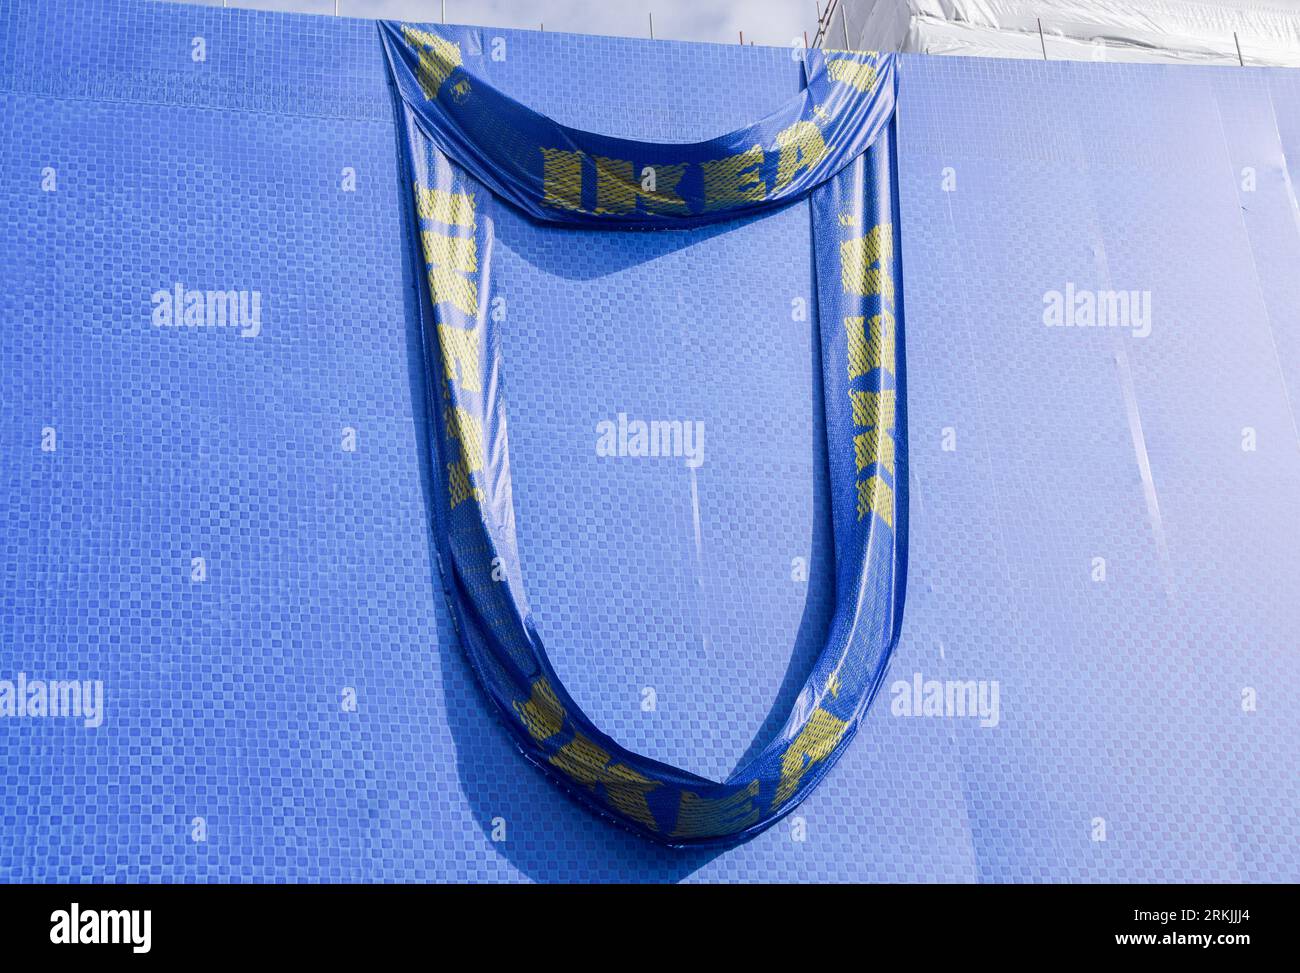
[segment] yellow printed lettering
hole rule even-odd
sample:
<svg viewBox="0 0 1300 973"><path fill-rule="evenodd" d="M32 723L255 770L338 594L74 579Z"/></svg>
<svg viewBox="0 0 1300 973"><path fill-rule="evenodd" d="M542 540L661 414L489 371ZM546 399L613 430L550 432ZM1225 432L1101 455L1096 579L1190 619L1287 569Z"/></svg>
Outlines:
<svg viewBox="0 0 1300 973"><path fill-rule="evenodd" d="M543 205L578 211L582 210L582 164L583 156L582 152L542 148L543 162Z"/></svg>
<svg viewBox="0 0 1300 973"><path fill-rule="evenodd" d="M682 791L680 799L676 825L672 835L676 837L701 837L728 834L744 830L758 822L761 812L754 802L759 793L760 783L755 779L747 786L734 794L721 798L703 798L692 792Z"/></svg>
<svg viewBox="0 0 1300 973"><path fill-rule="evenodd" d="M513 705L516 713L532 737L539 742L543 742L559 733L565 718L565 711L548 680L543 676L532 683L530 699L523 703L516 701Z"/></svg>
<svg viewBox="0 0 1300 973"><path fill-rule="evenodd" d="M853 420L855 424L868 430L855 436L855 453L858 473L875 463L880 463L891 475L894 471L895 444L891 432L895 423L896 391L892 389L875 392L850 389L849 393L852 405Z"/></svg>
<svg viewBox="0 0 1300 973"><path fill-rule="evenodd" d="M844 321L848 339L848 376L850 381L879 368L893 373L895 361L895 320L890 312L886 311L868 319L858 316L846 317Z"/></svg>
<svg viewBox="0 0 1300 973"><path fill-rule="evenodd" d="M462 64L461 50L458 44L446 40L434 34L403 25L402 31L407 43L418 55L417 75L421 88L427 99L432 100L436 98L440 88L453 71Z"/></svg>
<svg viewBox="0 0 1300 973"><path fill-rule="evenodd" d="M779 191L788 186L798 171L814 167L827 155L827 149L820 130L816 124L808 121L799 121L777 134L776 143L779 149L778 170L773 191Z"/></svg>
<svg viewBox="0 0 1300 973"><path fill-rule="evenodd" d="M463 458L453 463L447 463L448 476L450 509L455 510L458 505L472 498L477 499L478 495L470 480Z"/></svg>
<svg viewBox="0 0 1300 973"><path fill-rule="evenodd" d="M429 267L428 276L431 298L434 303L449 303L470 317L477 316L477 290L474 282L458 273L455 269L443 266Z"/></svg>
<svg viewBox="0 0 1300 973"><path fill-rule="evenodd" d="M892 488L878 475L873 475L868 479L857 483L858 502L857 511L858 520L862 519L869 513L874 513L888 526L892 529L893 525L894 495Z"/></svg>
<svg viewBox="0 0 1300 973"><path fill-rule="evenodd" d="M650 809L646 794L661 785L621 764L609 764L610 755L582 734L575 734L574 738L558 750L550 759L551 764L576 782L595 790L599 784L603 787L607 801L621 812L651 830L657 830L657 824Z"/></svg>
<svg viewBox="0 0 1300 973"><path fill-rule="evenodd" d="M791 743L782 757L781 775L772 807L773 811L792 797L803 777L813 765L825 759L834 749L848 728L848 723L837 718L819 706L812 713L804 727Z"/></svg>
<svg viewBox="0 0 1300 973"><path fill-rule="evenodd" d="M481 470L484 466L483 438L481 425L476 417L467 410L459 407L445 410L444 422L449 436L461 442L462 459L463 465L467 472L472 473Z"/></svg>
<svg viewBox="0 0 1300 973"><path fill-rule="evenodd" d="M892 474L894 470L895 460L895 445L894 440L888 431L879 426L865 432L859 433L854 437L856 466L859 473L873 464L879 464Z"/></svg>
<svg viewBox="0 0 1300 973"><path fill-rule="evenodd" d="M896 390L888 389L878 392L850 390L853 420L856 425L865 427L874 426L881 426L892 429L895 423L896 399Z"/></svg>
<svg viewBox="0 0 1300 973"><path fill-rule="evenodd" d="M475 207L473 193L454 193L443 190L426 188L417 183L413 185L418 215L422 219L432 220L453 226L473 227L475 223Z"/></svg>
<svg viewBox="0 0 1300 973"><path fill-rule="evenodd" d="M475 329L466 329L445 325L438 325L437 331L446 380L457 380L465 392L479 392L482 388L478 338Z"/></svg>
<svg viewBox="0 0 1300 973"><path fill-rule="evenodd" d="M705 210L716 210L749 201L761 201L767 197L766 185L758 172L765 159L761 146L755 145L749 150L727 158L702 163Z"/></svg>
<svg viewBox="0 0 1300 973"><path fill-rule="evenodd" d="M638 186L633 183L633 164L629 161L599 157L595 158L597 195L595 213L602 214L630 213L635 211Z"/></svg>
<svg viewBox="0 0 1300 973"><path fill-rule="evenodd" d="M428 281L432 303L449 303L467 315L477 316L477 281L465 276L477 273L477 245L473 235L451 235L437 230L424 230L421 237L425 260L428 267ZM423 194L417 185L416 202L421 214L438 212L440 216L455 217L455 224L473 227L475 222L473 196L465 193L453 194L427 190Z"/></svg>
<svg viewBox="0 0 1300 973"><path fill-rule="evenodd" d="M646 212L669 213L689 213L687 203L675 191L685 172L685 165L655 165L655 190L645 191L634 174L633 162L599 157L594 160L596 171L597 200L595 213L604 215L636 212L638 199L642 200L642 207Z"/></svg>
<svg viewBox="0 0 1300 973"><path fill-rule="evenodd" d="M845 292L867 296L879 294L892 303L894 295L894 282L887 263L892 260L892 228L888 223L875 226L865 236L849 239L841 243L841 257L842 285Z"/></svg>
<svg viewBox="0 0 1300 973"><path fill-rule="evenodd" d="M876 81L876 68L874 64L859 61L854 59L839 58L827 60L828 73L832 80L848 84L861 92L867 92L874 88Z"/></svg>
<svg viewBox="0 0 1300 973"><path fill-rule="evenodd" d="M449 236L436 231L427 230L422 233L423 249L427 263L449 268L462 273L473 273L477 271L477 250L475 238L471 236Z"/></svg>

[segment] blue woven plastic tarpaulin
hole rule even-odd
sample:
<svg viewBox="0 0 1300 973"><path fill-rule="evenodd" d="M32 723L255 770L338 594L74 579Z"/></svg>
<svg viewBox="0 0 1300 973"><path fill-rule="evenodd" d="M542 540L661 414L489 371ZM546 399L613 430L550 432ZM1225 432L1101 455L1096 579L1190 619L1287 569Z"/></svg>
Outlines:
<svg viewBox="0 0 1300 973"><path fill-rule="evenodd" d="M1300 220L1300 71L896 56L892 194L907 315L907 417L895 416L896 465L907 443L908 577L903 629L878 695L834 767L779 825L725 848L672 848L602 823L518 757L520 721L486 696L465 656L431 512L452 516L445 477L464 441L445 441L444 388L470 410L480 401L445 379L420 229L467 236L467 227L420 219L412 178L478 180L446 144L447 171L409 153L403 104L375 21L137 0L6 0L0 9L0 605L0 881L670 881L1220 882L1300 880L1300 562ZM888 184L872 149L806 196L663 232L547 222L518 201L475 186L475 224L485 391L492 372L507 417L517 590L573 707L627 750L706 781L727 781L783 736L841 616L839 537L886 532L857 517L851 402L844 317L877 312L841 309L839 216ZM438 25L428 30L459 45L471 94L508 97L558 126L663 148L650 162L623 156L602 202L620 219L646 212L641 170L684 163L676 151L772 118L803 121L819 68L795 49ZM682 428L682 455L633 455L653 422ZM764 186L775 185L780 155L769 132L759 144ZM582 209L601 204L593 161L583 163ZM677 828L670 798L653 810L660 838ZM612 814L602 786L571 788ZM704 174L683 172L681 186L698 200ZM64 712L74 682L91 711ZM482 470L465 482L494 497Z"/></svg>
<svg viewBox="0 0 1300 973"><path fill-rule="evenodd" d="M441 568L459 635L483 685L524 754L584 803L636 832L676 845L727 843L756 834L796 807L848 746L883 676L901 627L906 571L906 459L902 300L892 131L896 77L891 55L806 52L806 85L799 95L757 124L696 144L638 142L576 131L529 110L466 69L459 40L444 37L431 25L380 24L401 102L426 289L421 291L437 489L433 513ZM599 729L563 687L529 611L517 543L507 430L499 293L513 284L494 262L497 204L513 205L563 235L567 226L672 232L797 204L811 212L817 283L813 312L820 338L835 550L835 608L826 641L781 732L721 784L633 752ZM703 430L691 419L608 428L597 452L688 457L692 478L702 458ZM635 321L638 307L623 304L612 311ZM703 260L717 243L695 239ZM557 316L547 324L558 332L574 326ZM545 247L553 241L535 235L529 246ZM465 40L481 50L482 35ZM583 341L575 329L564 340Z"/></svg>

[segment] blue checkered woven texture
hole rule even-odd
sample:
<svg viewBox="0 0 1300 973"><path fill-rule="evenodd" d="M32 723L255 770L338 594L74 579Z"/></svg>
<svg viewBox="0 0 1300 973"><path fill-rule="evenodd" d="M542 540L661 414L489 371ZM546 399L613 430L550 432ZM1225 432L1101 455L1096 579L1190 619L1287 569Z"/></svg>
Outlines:
<svg viewBox="0 0 1300 973"><path fill-rule="evenodd" d="M123 0L8 0L0 19L0 676L103 681L104 720L0 719L0 878L9 881L1293 881L1300 878L1300 608L1300 443L1300 244L1293 187L1300 176L1300 76L1280 70L903 58L899 126L912 503L910 575L904 634L883 692L849 752L794 818L727 853L667 851L596 822L520 761L481 697L452 634L431 554L420 358L392 101L375 23ZM718 226L706 260L659 234L634 234L612 251L571 242L512 263L506 336L515 504L532 608L565 683L598 725L632 749L721 779L774 732L822 641L830 607L825 453L811 409L815 335L791 314L792 298L812 294L807 212L791 208L763 218L734 246ZM502 31L509 55L479 69L511 96L573 127L644 139L698 141L761 117L799 88L799 65L781 50ZM594 423L618 414L705 420L708 458L694 494L683 464L598 459ZM261 293L261 333L153 325L151 295L175 286ZM1045 327L1044 294L1066 290L1150 292L1150 330ZM919 683L997 685L997 716L901 715Z"/></svg>

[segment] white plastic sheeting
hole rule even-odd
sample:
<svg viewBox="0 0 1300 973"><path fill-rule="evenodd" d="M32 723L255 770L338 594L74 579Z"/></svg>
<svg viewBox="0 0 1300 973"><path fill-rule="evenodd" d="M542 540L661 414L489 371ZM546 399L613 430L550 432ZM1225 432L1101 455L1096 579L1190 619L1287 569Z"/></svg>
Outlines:
<svg viewBox="0 0 1300 973"><path fill-rule="evenodd" d="M1300 66L1300 0L1144 0L1140 3L1117 0L832 0L832 10L824 19L818 40L823 47L1020 58L1204 63Z"/></svg>

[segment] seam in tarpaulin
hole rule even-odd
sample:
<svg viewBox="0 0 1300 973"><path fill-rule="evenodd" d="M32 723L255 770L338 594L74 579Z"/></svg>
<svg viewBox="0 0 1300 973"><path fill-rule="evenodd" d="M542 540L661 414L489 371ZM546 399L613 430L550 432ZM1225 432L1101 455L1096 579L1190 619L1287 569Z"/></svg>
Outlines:
<svg viewBox="0 0 1300 973"><path fill-rule="evenodd" d="M1157 491L1146 443L1131 363L1122 337L1116 334L1111 336L1112 360L1115 364L1120 393L1135 460L1141 481L1147 519L1156 547L1162 588L1168 602L1172 605L1175 595L1172 565ZM1100 280L1107 291L1113 291L1113 285L1104 237L1099 227L1096 233L1094 253Z"/></svg>
<svg viewBox="0 0 1300 973"><path fill-rule="evenodd" d="M1174 598L1174 587L1172 577L1172 566L1155 482L1146 445L1131 364L1122 338L1113 335L1114 357L1130 435L1142 485L1148 520L1156 545L1160 566L1162 584L1167 599L1172 605ZM1108 271L1104 277L1108 289L1112 286Z"/></svg>

